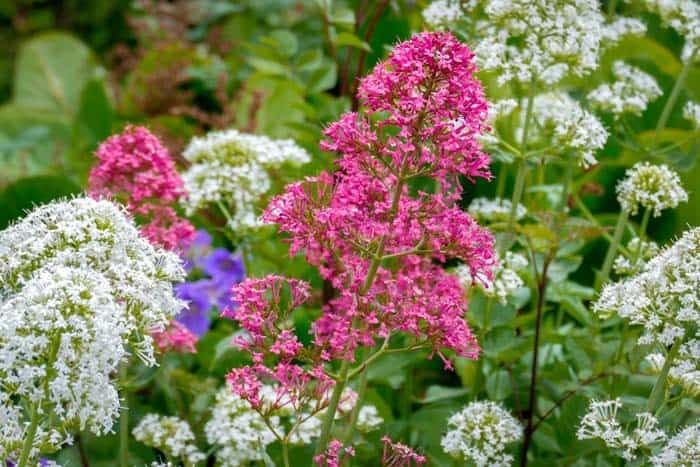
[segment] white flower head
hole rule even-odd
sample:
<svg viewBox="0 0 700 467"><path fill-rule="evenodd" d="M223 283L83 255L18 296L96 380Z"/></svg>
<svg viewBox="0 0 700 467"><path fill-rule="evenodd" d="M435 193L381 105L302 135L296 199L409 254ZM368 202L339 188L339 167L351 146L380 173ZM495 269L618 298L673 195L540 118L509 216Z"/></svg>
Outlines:
<svg viewBox="0 0 700 467"><path fill-rule="evenodd" d="M187 465L193 465L204 460L206 456L198 449L195 443L195 437L188 423L180 418L172 416L164 416L156 414L147 414L132 431L134 438L145 445L158 449L169 457L181 459Z"/></svg>
<svg viewBox="0 0 700 467"><path fill-rule="evenodd" d="M685 105L683 109L683 117L687 120L691 122L696 128L700 127L700 104L690 101L688 101Z"/></svg>
<svg viewBox="0 0 700 467"><path fill-rule="evenodd" d="M186 210L191 213L212 203L222 203L233 207L229 226L234 230L259 227L261 224L256 211L259 203L272 187L271 173L284 167L295 167L310 162L310 155L290 139L276 140L265 136L242 133L232 129L231 130L211 132L203 137L194 137L182 154L191 164L182 176L188 196L184 203Z"/></svg>
<svg viewBox="0 0 700 467"><path fill-rule="evenodd" d="M612 83L606 83L601 85L588 94L588 98L594 107L617 116L625 114L639 115L646 109L649 103L661 96L662 92L655 79L650 75L637 68L617 60L613 65L613 74L616 80Z"/></svg>
<svg viewBox="0 0 700 467"><path fill-rule="evenodd" d="M628 37L643 36L646 32L647 29L645 23L636 18L620 17L616 17L615 19L607 23L602 27L601 46L604 47L611 47L620 42L623 38Z"/></svg>
<svg viewBox="0 0 700 467"><path fill-rule="evenodd" d="M700 465L700 423L687 427L671 438L658 454L651 458L652 464L657 467L666 467L695 466Z"/></svg>
<svg viewBox="0 0 700 467"><path fill-rule="evenodd" d="M451 28L464 14L459 0L434 0L423 10L422 15L425 23L430 29L437 30L442 30Z"/></svg>
<svg viewBox="0 0 700 467"><path fill-rule="evenodd" d="M647 9L659 15L662 21L666 26L675 29L685 40L685 45L688 51L685 54L684 60L690 59L690 51L694 50L698 55L700 46L700 4L694 0L644 0Z"/></svg>
<svg viewBox="0 0 700 467"><path fill-rule="evenodd" d="M659 216L663 210L677 207L680 203L688 201L688 196L681 183L680 176L666 165L654 165L647 162L639 162L626 171L625 178L619 182L616 187L617 197L622 209L632 216L638 213L640 207L651 211L654 217Z"/></svg>
<svg viewBox="0 0 700 467"><path fill-rule="evenodd" d="M503 198L496 198L492 199L481 197L472 200L467 210L475 219L481 223L493 223L508 222L512 207L511 201ZM519 203L515 212L515 220L519 221L527 215L527 209Z"/></svg>
<svg viewBox="0 0 700 467"><path fill-rule="evenodd" d="M615 260L613 264L613 269L615 273L621 276L635 274L641 270L644 264L657 255L660 251L659 245L652 241L642 241L636 236L627 243L626 248L629 253L630 257L620 254Z"/></svg>
<svg viewBox="0 0 700 467"><path fill-rule="evenodd" d="M441 444L444 451L455 458L473 463L478 467L495 466L510 466L514 458L505 452L506 446L510 443L517 441L522 437L522 427L516 419L505 409L499 404L489 401L479 401L470 403L459 412L451 416L448 420L448 430L441 440Z"/></svg>
<svg viewBox="0 0 700 467"><path fill-rule="evenodd" d="M173 283L183 279L184 271L177 255L154 247L139 235L138 229L121 208L108 201L77 198L67 201L59 201L37 208L23 219L0 233L0 381L0 418L19 417L2 423L11 432L22 434L29 414L17 407L28 407L38 413L41 421L35 444L45 451L53 450L70 440L69 432L75 429L101 434L111 431L113 422L118 415L120 402L112 377L131 346L146 364L154 364L153 347L149 332L164 327L184 306L173 294ZM0 458L16 458L15 434L0 437Z"/></svg>

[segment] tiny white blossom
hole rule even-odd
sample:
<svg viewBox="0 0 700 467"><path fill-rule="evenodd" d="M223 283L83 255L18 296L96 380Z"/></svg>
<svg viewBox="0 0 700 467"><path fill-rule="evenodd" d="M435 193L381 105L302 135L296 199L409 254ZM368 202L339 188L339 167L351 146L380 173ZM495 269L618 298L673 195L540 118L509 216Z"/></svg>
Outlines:
<svg viewBox="0 0 700 467"><path fill-rule="evenodd" d="M630 258L621 253L615 260L613 264L613 269L617 275L631 275L637 273L642 269L643 265L659 253L661 248L653 241L640 241L639 237L635 237L627 243L626 248L630 255Z"/></svg>
<svg viewBox="0 0 700 467"><path fill-rule="evenodd" d="M359 409L357 423L358 430L362 432L369 432L379 428L383 424L384 420L379 414L377 409L374 405L366 404Z"/></svg>
<svg viewBox="0 0 700 467"><path fill-rule="evenodd" d="M195 443L195 437L188 423L180 418L172 416L164 416L156 414L146 414L132 431L134 438L145 445L158 449L169 457L181 459L187 465L193 465L205 459L205 455L198 449Z"/></svg>
<svg viewBox="0 0 700 467"><path fill-rule="evenodd" d="M604 83L588 94L588 98L594 107L618 116L625 114L639 115L646 109L649 103L662 95L662 91L653 77L637 68L617 60L613 65L613 74L616 80L612 83Z"/></svg>
<svg viewBox="0 0 700 467"><path fill-rule="evenodd" d="M691 122L696 128L700 126L700 104L690 101L688 101L685 105L683 109L683 117L687 120Z"/></svg>
<svg viewBox="0 0 700 467"><path fill-rule="evenodd" d="M602 27L601 34L601 46L607 47L611 47L617 44L625 37L643 36L646 32L647 29L645 23L635 18L621 17L617 17L612 21L607 23Z"/></svg>
<svg viewBox="0 0 700 467"><path fill-rule="evenodd" d="M684 52L684 60L687 61L690 57L691 51L695 51L697 57L700 47L700 4L693 0L644 0L644 3L649 10L659 15L662 21L666 26L675 29L685 40L685 44L687 51Z"/></svg>
<svg viewBox="0 0 700 467"><path fill-rule="evenodd" d="M434 0L423 10L422 15L425 23L430 29L439 30L448 29L452 26L462 17L463 13L460 3L460 0Z"/></svg>
<svg viewBox="0 0 700 467"><path fill-rule="evenodd" d="M506 467L511 465L513 457L505 452L506 445L522 438L522 427L516 419L505 409L497 403L489 401L477 401L469 404L459 412L452 415L448 420L448 430L441 440L441 445L444 451L455 458L472 463L479 467L493 466L498 467Z"/></svg>
<svg viewBox="0 0 700 467"><path fill-rule="evenodd" d="M639 162L626 171L625 178L616 185L617 198L624 211L631 215L636 215L640 207L651 211L654 217L659 216L663 210L677 207L680 203L688 201L688 196L681 183L680 176L666 165L654 165L647 162Z"/></svg>
<svg viewBox="0 0 700 467"><path fill-rule="evenodd" d="M182 154L192 164L183 174L183 180L188 196L184 203L187 212L191 213L212 203L222 203L233 208L230 227L235 230L261 226L256 210L261 199L268 193L272 186L271 172L287 166L295 167L310 162L310 155L290 139L276 140L264 136L243 133L233 130L211 132L204 136L193 138Z"/></svg>
<svg viewBox="0 0 700 467"><path fill-rule="evenodd" d="M509 296L526 285L517 272L526 268L529 263L523 254L507 251L504 259L499 259L498 265L493 270L493 279L490 281L476 281L475 284L486 296L495 298L501 303L505 304ZM465 290L470 290L473 280L468 265L462 264L453 269L453 273L458 277L462 285Z"/></svg>
<svg viewBox="0 0 700 467"><path fill-rule="evenodd" d="M657 467L692 467L700 465L700 423L687 427L671 438L658 454L651 458L652 464Z"/></svg>

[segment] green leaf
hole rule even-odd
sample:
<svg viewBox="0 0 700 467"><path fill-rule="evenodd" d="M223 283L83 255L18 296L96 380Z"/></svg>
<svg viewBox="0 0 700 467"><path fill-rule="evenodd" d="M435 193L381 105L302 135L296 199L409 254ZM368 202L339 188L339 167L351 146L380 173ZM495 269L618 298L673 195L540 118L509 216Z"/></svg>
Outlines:
<svg viewBox="0 0 700 467"><path fill-rule="evenodd" d="M622 60L628 61L633 60L647 61L653 63L660 70L664 73L671 76L676 76L682 70L682 64L673 52L652 38L647 36L641 37L629 37L625 38L616 46L607 51L605 57L605 62L610 63L613 61Z"/></svg>
<svg viewBox="0 0 700 467"><path fill-rule="evenodd" d="M486 390L490 399L497 400L503 400L511 394L512 388L509 375L506 370L501 369L494 372L489 375L486 381Z"/></svg>
<svg viewBox="0 0 700 467"><path fill-rule="evenodd" d="M341 46L348 46L364 50L370 52L371 48L369 44L362 40L354 34L347 32L341 32L335 37L335 41L336 45Z"/></svg>
<svg viewBox="0 0 700 467"><path fill-rule="evenodd" d="M319 93L330 89L335 86L337 79L337 68L335 62L326 61L312 73L308 80L307 89L309 93Z"/></svg>
<svg viewBox="0 0 700 467"><path fill-rule="evenodd" d="M470 392L468 388L450 387L435 385L430 385L427 389L424 397L419 401L424 404L460 397L465 395Z"/></svg>
<svg viewBox="0 0 700 467"><path fill-rule="evenodd" d="M87 82L99 76L101 72L91 50L79 40L70 35L59 32L50 32L38 35L23 44L20 49L16 64L15 85L13 96L13 104L27 108L67 115L73 115L77 112L83 88Z"/></svg>
<svg viewBox="0 0 700 467"><path fill-rule="evenodd" d="M285 65L271 60L265 59L258 57L251 57L248 59L248 63L259 72L271 75L285 76L289 76L289 68Z"/></svg>

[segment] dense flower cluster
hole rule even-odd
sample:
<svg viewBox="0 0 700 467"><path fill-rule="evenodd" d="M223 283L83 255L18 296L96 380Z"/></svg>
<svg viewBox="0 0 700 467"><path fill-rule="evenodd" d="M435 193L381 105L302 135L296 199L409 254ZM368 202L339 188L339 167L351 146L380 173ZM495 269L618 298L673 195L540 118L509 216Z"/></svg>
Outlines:
<svg viewBox="0 0 700 467"><path fill-rule="evenodd" d="M471 52L448 33L422 33L396 47L390 57L361 82L359 96L367 114L347 114L327 129L324 149L340 152L339 170L333 177L325 174L288 186L286 193L273 199L263 219L280 224L280 230L291 234L291 254L303 250L309 262L319 267L322 275L340 292L314 326L315 344L325 349L324 356L351 358L357 345L372 345L375 337L386 337L391 330L403 331L429 341L437 352L441 347L451 348L462 355L475 357L477 346L462 316L467 306L459 282L432 261L452 257L464 260L475 277L488 278L494 260L492 236L456 205L460 190L456 176L488 177L488 158L480 149L475 137L483 131L487 111L482 89L472 76L475 69ZM418 176L433 177L441 191L411 196L407 182ZM381 262L392 257L392 267Z"/></svg>
<svg viewBox="0 0 700 467"><path fill-rule="evenodd" d="M184 304L173 296L172 285L185 276L179 259L175 254L155 248L139 235L138 230L122 209L108 201L78 198L67 201L59 201L37 208L18 223L0 233L0 318L0 379L4 382L0 391L0 458L15 458L27 428L25 420L34 414L41 418L35 442L37 449L52 450L69 440L68 430L75 428L101 433L109 432L119 411L119 397L111 378L127 352L127 345L132 347L145 363L153 364L153 341L147 332L162 329ZM30 413L24 413L22 406L28 407Z"/></svg>
<svg viewBox="0 0 700 467"><path fill-rule="evenodd" d="M667 379L671 384L680 386L684 392L692 397L697 397L700 393L700 339L691 339L680 346L678 353L673 360L669 369ZM646 360L650 365L652 372L658 374L661 372L667 358L662 353L653 353L646 356Z"/></svg>
<svg viewBox="0 0 700 467"><path fill-rule="evenodd" d="M458 459L470 462L479 467L493 466L504 467L510 466L514 458L505 452L506 445L521 439L522 435L522 427L516 419L505 409L498 404L490 401L477 401L469 404L459 412L452 415L448 420L448 430L442 439L441 444L445 452Z"/></svg>
<svg viewBox="0 0 700 467"><path fill-rule="evenodd" d="M617 197L622 209L631 215L636 215L640 208L651 211L654 217L659 216L663 210L677 207L680 203L688 201L688 196L681 183L680 176L666 165L654 165L647 162L639 162L626 171L625 178L619 182L616 187Z"/></svg>
<svg viewBox="0 0 700 467"><path fill-rule="evenodd" d="M597 67L603 24L603 18L599 11L598 2L591 0L545 0L534 2L528 0L486 1L483 7L486 19L479 27L480 39L475 49L480 65L483 69L496 72L500 85L512 81L527 84L537 82L547 85L554 85L569 75L582 76L591 72Z"/></svg>
<svg viewBox="0 0 700 467"><path fill-rule="evenodd" d="M658 420L652 414L645 412L636 414L636 426L631 432L627 432L618 421L617 414L622 405L619 399L604 401L592 401L589 406L588 411L582 419L577 434L578 439L589 439L600 438L608 447L620 450L620 454L624 459L631 461L637 458L641 449L647 449L658 443L665 441L666 435L658 426Z"/></svg>
<svg viewBox="0 0 700 467"><path fill-rule="evenodd" d="M653 241L643 241L636 237L628 242L626 246L629 256L622 254L617 257L613 264L613 269L617 275L630 275L638 273L647 262L660 253L660 247Z"/></svg>
<svg viewBox="0 0 700 467"><path fill-rule="evenodd" d="M128 211L142 223L141 231L150 241L167 249L174 249L186 246L194 233L194 228L188 221L180 218L172 207L176 203L185 195L182 181L175 168L174 163L168 151L155 136L144 127L127 126L123 133L114 135L101 144L95 154L99 161L90 172L89 181L89 192L92 197L113 199L125 205Z"/></svg>
<svg viewBox="0 0 700 467"><path fill-rule="evenodd" d="M595 107L618 116L625 114L639 115L646 109L649 103L662 95L662 91L652 76L635 67L617 60L613 65L613 75L616 81L612 83L604 83L588 94L588 98Z"/></svg>
<svg viewBox="0 0 700 467"><path fill-rule="evenodd" d="M434 0L423 10L422 14L425 24L432 29L439 30L448 29L458 21L464 14L459 0Z"/></svg>
<svg viewBox="0 0 700 467"><path fill-rule="evenodd" d="M700 4L693 0L678 0L674 1L664 0L644 0L644 3L649 10L659 15L665 25L674 29L685 39L685 44L682 53L682 57L684 61L690 60L694 54L697 57L700 46Z"/></svg>
<svg viewBox="0 0 700 467"><path fill-rule="evenodd" d="M620 42L623 38L628 37L642 36L646 33L647 27L643 22L636 18L622 17L617 17L603 25L601 33L601 47L610 47Z"/></svg>
<svg viewBox="0 0 700 467"><path fill-rule="evenodd" d="M659 343L665 345L670 345L677 341L697 338L697 329L695 337L687 331L693 328L700 318L700 298L697 293L700 288L700 228L695 228L688 231L670 247L644 265L640 273L630 278L606 286L593 307L594 312L604 317L616 313L632 323L644 326L644 332L639 340L641 344Z"/></svg>
<svg viewBox="0 0 700 467"><path fill-rule="evenodd" d="M188 212L192 213L213 203L223 203L225 209L232 208L232 213L224 213L229 216L229 228L235 231L259 226L259 214L257 210L264 195L270 191L273 179L273 173L287 165L297 166L310 162L310 157L308 153L291 140L275 140L264 136L247 134L232 129L227 131L210 132L206 136L193 138L182 155L192 164L183 175L188 194L184 204Z"/></svg>
<svg viewBox="0 0 700 467"><path fill-rule="evenodd" d="M700 423L687 427L671 438L658 454L651 458L652 465L658 467L694 466L700 464Z"/></svg>
<svg viewBox="0 0 700 467"><path fill-rule="evenodd" d="M558 151L565 153L572 153L583 167L591 166L597 162L594 153L604 147L608 137L608 133L595 115L585 109L576 101L566 94L559 92L537 95L534 100L533 113L542 133L541 137L557 145Z"/></svg>
<svg viewBox="0 0 700 467"><path fill-rule="evenodd" d="M490 199L481 197L473 199L468 208L468 212L479 222L488 224L508 222L512 208L512 204L510 200L501 198ZM515 220L519 221L527 215L527 210L522 204L518 204L515 213Z"/></svg>
<svg viewBox="0 0 700 467"><path fill-rule="evenodd" d="M205 459L205 455L198 449L195 443L195 437L189 424L185 421L173 416L164 416L156 414L146 414L132 431L134 438L147 446L155 448L167 455L169 459L181 459L186 466L193 466Z"/></svg>

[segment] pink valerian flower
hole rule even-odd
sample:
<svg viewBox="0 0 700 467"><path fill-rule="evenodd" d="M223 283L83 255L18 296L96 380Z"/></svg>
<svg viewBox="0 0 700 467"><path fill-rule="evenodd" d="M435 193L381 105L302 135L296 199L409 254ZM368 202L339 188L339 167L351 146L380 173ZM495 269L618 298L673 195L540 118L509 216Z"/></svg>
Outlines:
<svg viewBox="0 0 700 467"><path fill-rule="evenodd" d="M183 325L174 319L169 324L167 328L161 331L150 332L156 346L161 352L166 352L170 351L180 353L196 353L196 344L198 340L197 336L193 334Z"/></svg>
<svg viewBox="0 0 700 467"><path fill-rule="evenodd" d="M281 231L291 234L291 255L304 250L306 257L339 292L339 297L327 305L320 320L314 326L315 344L323 349L324 358L353 359L354 350L361 345L373 345L375 338L386 337L394 328L428 341L437 353L442 346L474 359L478 354L476 342L463 318L467 306L459 284L446 276L436 264L455 257L468 265L475 281L488 282L496 261L493 236L456 205L461 196L460 176L490 178L488 156L483 153L476 138L486 127L487 106L481 86L474 78L475 67L472 52L448 33L422 33L396 47L387 61L378 65L360 84L359 98L365 110L362 114L347 114L326 130L327 141L322 143L323 149L340 152L339 169L332 175L325 173L288 186L285 193L273 199L263 217L266 222L278 224ZM410 181L417 177L434 179L434 192L411 192Z"/></svg>
<svg viewBox="0 0 700 467"><path fill-rule="evenodd" d="M426 457L418 454L409 446L397 442L393 442L388 436L385 436L381 439L384 444L384 448L382 460L382 466L389 467L410 467L414 465L419 466L425 464L427 461Z"/></svg>
<svg viewBox="0 0 700 467"><path fill-rule="evenodd" d="M194 228L187 220L180 218L172 207L185 193L182 180L168 151L150 131L143 127L127 126L121 134L113 135L101 144L95 154L99 161L91 170L88 182L88 191L91 196L97 198L104 197L113 199L125 205L130 213L143 223L142 234L153 243L170 250L186 246L193 237L195 232Z"/></svg>
<svg viewBox="0 0 700 467"><path fill-rule="evenodd" d="M341 467L344 463L342 457L343 453L349 456L354 456L355 454L354 448L350 446L343 448L343 444L337 440L331 440L325 452L314 457L314 462L320 467Z"/></svg>

